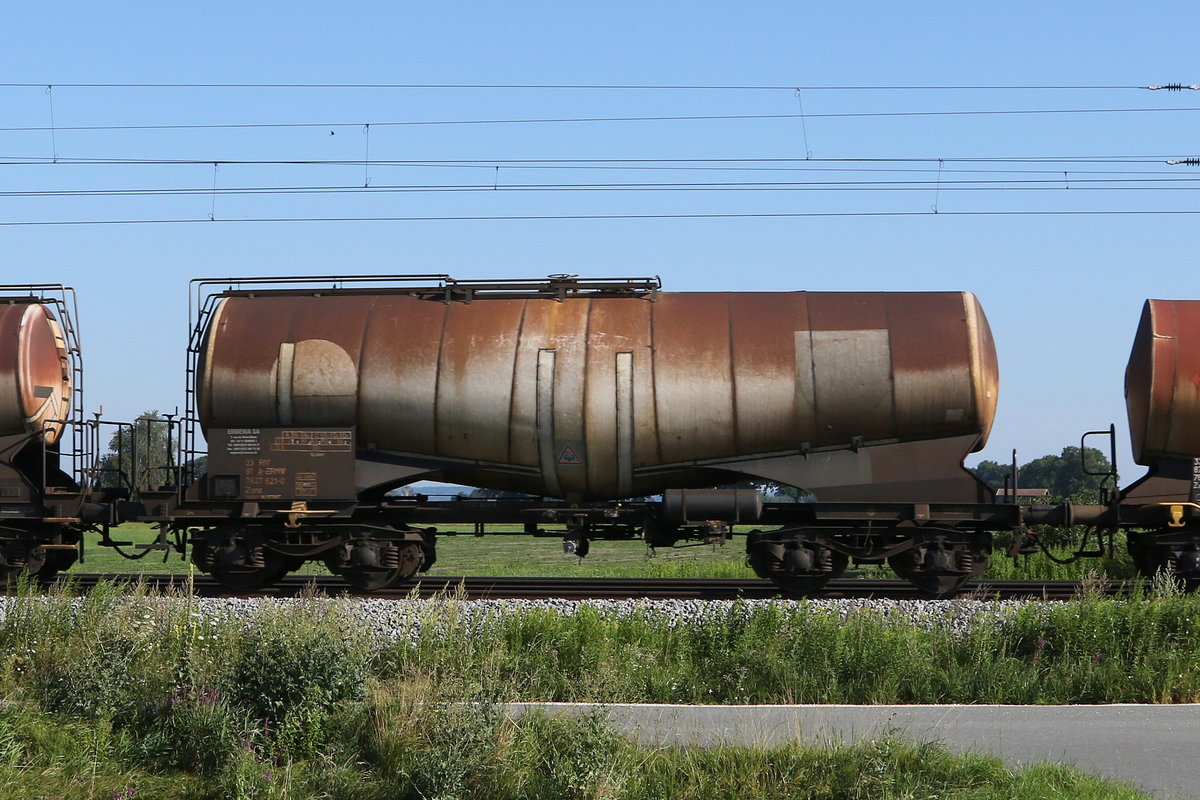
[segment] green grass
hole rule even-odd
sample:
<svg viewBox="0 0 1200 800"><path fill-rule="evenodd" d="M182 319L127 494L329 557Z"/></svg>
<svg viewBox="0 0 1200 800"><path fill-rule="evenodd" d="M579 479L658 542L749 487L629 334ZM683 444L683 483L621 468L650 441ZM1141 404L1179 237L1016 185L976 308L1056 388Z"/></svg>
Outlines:
<svg viewBox="0 0 1200 800"><path fill-rule="evenodd" d="M1091 598L1067 604L1037 604L975 624L960 618L975 607L949 607L940 616L913 621L902 606L893 613L860 610L846 617L837 609L819 605L745 604L704 608L692 622L665 618L649 606L640 613L616 617L586 606L570 617L542 610L497 614L493 617L464 616L452 603L430 620L411 644L378 652L381 675L427 674L439 685L464 681L464 692L502 687L504 698L552 701L712 703L836 703L861 704L964 703L1167 703L1200 701L1200 598L1166 596L1119 602Z"/></svg>
<svg viewBox="0 0 1200 800"><path fill-rule="evenodd" d="M294 605L264 605L248 621L199 617L196 599L162 600L103 586L80 601L63 594L17 597L0 623L0 798L322 798L356 800L395 798L1001 798L1139 798L1145 795L1048 764L1016 772L989 758L953 755L938 746L888 738L847 747L677 749L641 746L613 733L597 715L580 719L507 718L496 703L508 699L812 700L867 701L1034 699L1038 700L1197 699L1199 600L1169 593L1126 604L1090 598L957 636L868 613L850 617L734 605L725 617L675 626L648 613L621 618L598 614L501 614L471 620L455 599L417 605L418 625L414 638L384 647L344 617L344 603L308 599Z"/></svg>
<svg viewBox="0 0 1200 800"><path fill-rule="evenodd" d="M264 608L248 629L238 620L199 619L190 614L198 600L183 597L169 603L103 586L77 601L68 586L47 597L18 597L0 625L0 687L40 698L53 710L88 712L120 709L145 696L168 697L183 687L214 687L223 694L249 687L245 700L276 719L290 702L307 702L335 689L350 692L370 681L424 680L457 695L496 700L706 703L1167 703L1200 701L1200 596L1177 594L1165 583L1157 594L1119 602L1091 596L1066 604L1029 604L1001 614L972 604L951 605L916 620L902 606L890 611L863 609L845 615L840 607L813 603L735 603L697 605L684 620L654 604L630 607L623 615L585 604L569 615L546 609L475 606L453 598L392 607L402 637L396 642L375 639L344 615L355 601L313 600ZM275 695L285 674L291 695ZM966 613L986 615L980 623L964 617Z"/></svg>
<svg viewBox="0 0 1200 800"><path fill-rule="evenodd" d="M9 703L0 708L0 799L61 798L199 800L203 798L323 798L329 800L380 800L476 798L524 800L586 798L733 800L815 800L819 798L1026 800L1062 797L1083 800L1142 800L1150 796L1112 781L1102 781L1069 767L1043 763L1024 769L1010 769L991 756L953 754L935 744L909 742L892 737L845 746L724 747L689 749L642 746L612 733L598 718L553 719L531 714L513 722L490 707L416 703L402 692L379 691L367 701L333 711L320 754L294 755L280 749L267 733L269 722L238 715L241 740L232 744L201 738L191 752L218 766L211 769L183 768L173 750L142 750L155 733L123 728L113 718L72 719ZM186 716L179 706L171 716Z"/></svg>

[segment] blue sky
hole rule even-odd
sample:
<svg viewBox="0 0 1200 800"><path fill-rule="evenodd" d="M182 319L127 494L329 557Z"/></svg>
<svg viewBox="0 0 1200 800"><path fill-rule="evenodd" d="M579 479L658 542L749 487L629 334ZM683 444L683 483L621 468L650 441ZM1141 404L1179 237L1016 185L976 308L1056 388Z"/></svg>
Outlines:
<svg viewBox="0 0 1200 800"><path fill-rule="evenodd" d="M1200 178L1200 169L1156 163L1069 165L958 162L964 158L1200 155L1197 121L1200 93L1124 90L789 91L72 88L71 83L280 83L587 84L783 86L1133 86L1200 83L1193 4L1169 3L691 3L48 3L11 5L0 40L0 83L36 85L0 89L0 128L45 128L0 133L0 192L212 188L213 165L104 165L68 163L75 159L479 161L477 167L220 165L217 187L495 185L497 191L124 197L0 197L0 222L216 218L197 224L0 226L6 282L59 281L79 290L89 405L117 418L182 404L188 279L199 276L355 273L447 273L464 278L581 275L661 275L668 290L972 290L978 294L997 337L1001 368L1001 407L986 457L1005 461L1014 446L1028 459L1076 442L1081 431L1117 422L1127 455L1121 378L1143 299L1196 297L1195 216L956 216L956 212L1200 210L1192 184L1124 184L1124 191L1084 189L1100 177ZM864 191L501 191L517 184L876 181ZM496 163L528 159L803 159L760 171L495 168ZM673 219L254 223L229 221L249 218L749 214L857 214L905 211L913 216L816 216ZM659 116L796 115L806 118L469 125L385 125L390 122ZM1168 108L1145 113L831 117L831 113ZM954 191L952 181L969 179L1063 181L1052 190ZM246 124L321 123L324 127L81 131L74 127ZM880 191L878 181L922 181L914 191ZM822 159L927 159L865 166Z"/></svg>

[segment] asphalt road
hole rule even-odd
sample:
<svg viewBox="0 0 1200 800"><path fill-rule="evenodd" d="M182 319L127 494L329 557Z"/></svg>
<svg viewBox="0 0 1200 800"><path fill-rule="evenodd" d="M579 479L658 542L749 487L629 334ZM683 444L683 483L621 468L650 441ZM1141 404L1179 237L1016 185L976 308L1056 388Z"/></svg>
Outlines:
<svg viewBox="0 0 1200 800"><path fill-rule="evenodd" d="M670 745L746 744L770 746L798 740L808 743L851 742L893 732L915 742L937 741L954 751L990 753L1017 767L1043 760L1073 764L1086 772L1136 785L1160 798L1200 798L1200 705L1007 706L967 705L935 706L704 706L664 705L518 704L508 705L514 716L534 707L551 714L581 714L601 706L615 729L646 743Z"/></svg>

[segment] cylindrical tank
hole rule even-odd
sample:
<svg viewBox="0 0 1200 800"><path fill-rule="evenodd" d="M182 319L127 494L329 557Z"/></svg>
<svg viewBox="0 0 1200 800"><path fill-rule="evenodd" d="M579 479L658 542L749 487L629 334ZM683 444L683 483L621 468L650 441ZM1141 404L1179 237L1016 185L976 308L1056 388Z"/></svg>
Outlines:
<svg viewBox="0 0 1200 800"><path fill-rule="evenodd" d="M1126 371L1125 389L1134 458L1139 464L1152 465L1160 459L1178 457L1189 458L1200 457L1200 301L1150 299L1145 304Z"/></svg>
<svg viewBox="0 0 1200 800"><path fill-rule="evenodd" d="M966 292L908 293L658 293L652 297L566 296L444 302L397 292L232 292L219 300L204 338L197 377L200 421L205 428L295 425L356 426L361 458L382 460L397 456L457 465L438 474L448 481L562 497L608 499L649 494L670 486L705 485L702 473L735 459L972 434L985 441L997 406L997 363L990 329L974 295Z"/></svg>
<svg viewBox="0 0 1200 800"><path fill-rule="evenodd" d="M50 310L42 303L23 301L0 301L0 435L26 434L44 431L49 444L57 441L70 410L72 385L72 372L62 329Z"/></svg>

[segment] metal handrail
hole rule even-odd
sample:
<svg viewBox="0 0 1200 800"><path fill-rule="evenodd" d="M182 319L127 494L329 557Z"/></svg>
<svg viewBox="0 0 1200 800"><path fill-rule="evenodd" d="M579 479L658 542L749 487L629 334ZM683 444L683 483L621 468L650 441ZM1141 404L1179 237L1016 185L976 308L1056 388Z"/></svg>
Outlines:
<svg viewBox="0 0 1200 800"><path fill-rule="evenodd" d="M641 293L655 295L663 288L660 276L580 278L576 275L563 273L540 278L456 279L447 274L425 274L332 275L287 277L253 276L192 279L189 283L189 321L194 320L197 312L203 308L214 286L226 286L225 293L249 292L268 287L280 287L267 291L286 292L281 287L303 287L341 293L449 293L453 295L494 296L516 292L540 295L583 294L613 292L622 294ZM426 286L397 286L393 285L422 283Z"/></svg>

